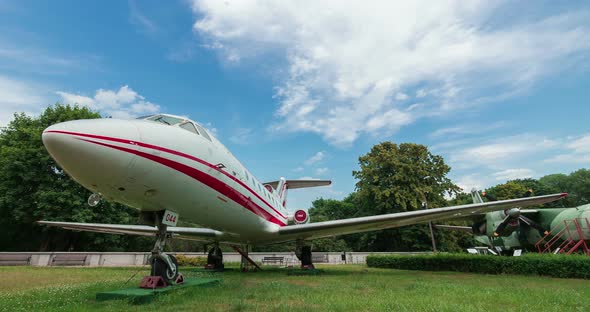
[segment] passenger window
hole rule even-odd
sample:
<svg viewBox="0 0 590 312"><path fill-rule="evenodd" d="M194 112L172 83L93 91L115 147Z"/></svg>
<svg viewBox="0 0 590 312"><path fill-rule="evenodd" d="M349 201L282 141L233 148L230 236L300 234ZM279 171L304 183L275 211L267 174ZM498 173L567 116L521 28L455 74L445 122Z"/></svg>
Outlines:
<svg viewBox="0 0 590 312"><path fill-rule="evenodd" d="M183 129L187 130L196 134L200 134L199 133L195 127L191 122L188 122L181 124L179 127Z"/></svg>
<svg viewBox="0 0 590 312"><path fill-rule="evenodd" d="M204 128L197 124L196 125L196 126L199 131L203 136L204 137L210 141L212 141L210 137Z"/></svg>

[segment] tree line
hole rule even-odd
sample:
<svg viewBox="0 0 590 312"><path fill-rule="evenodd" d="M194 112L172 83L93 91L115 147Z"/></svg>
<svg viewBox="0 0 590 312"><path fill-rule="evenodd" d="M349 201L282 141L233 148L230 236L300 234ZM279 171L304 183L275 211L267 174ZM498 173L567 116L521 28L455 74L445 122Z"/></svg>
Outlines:
<svg viewBox="0 0 590 312"><path fill-rule="evenodd" d="M64 173L45 150L41 138L42 131L50 125L68 120L100 118L99 114L85 107L57 104L48 108L36 118L23 113L15 114L14 119L0 131L0 226L5 237L0 242L0 251L149 251L153 244L153 239L142 237L68 231L35 225L37 220L54 220L74 222L126 224L138 224L138 211L122 205L105 201L94 207L89 206L86 202L90 193ZM425 145L410 143L395 144L391 142L382 142L372 147L368 153L359 157L359 169L352 172L357 181L355 191L341 200L319 198L312 203L309 212L313 222L416 210L460 204L471 203L471 198L447 177L451 169L441 156L432 154ZM430 232L427 223L393 229L314 240L314 250L331 251L414 251L431 249ZM488 192L500 199L518 197L531 187L537 195L567 191L571 195L559 202L547 205L572 207L587 203L590 199L590 170L581 169L569 174L551 174L538 179L515 180L489 188ZM439 250L454 251L474 245L471 235L459 232L434 231ZM196 242L174 241L169 246L177 251L202 251L204 246ZM294 243L268 246L255 246L255 251L285 251L294 249Z"/></svg>

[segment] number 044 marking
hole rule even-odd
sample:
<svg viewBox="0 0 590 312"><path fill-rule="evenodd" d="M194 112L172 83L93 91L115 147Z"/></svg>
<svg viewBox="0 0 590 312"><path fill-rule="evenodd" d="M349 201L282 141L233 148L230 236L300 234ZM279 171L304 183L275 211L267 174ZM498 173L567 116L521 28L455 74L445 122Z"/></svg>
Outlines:
<svg viewBox="0 0 590 312"><path fill-rule="evenodd" d="M163 224L170 226L176 226L178 219L178 214L174 212L167 210L166 210L163 217L162 221L162 225Z"/></svg>

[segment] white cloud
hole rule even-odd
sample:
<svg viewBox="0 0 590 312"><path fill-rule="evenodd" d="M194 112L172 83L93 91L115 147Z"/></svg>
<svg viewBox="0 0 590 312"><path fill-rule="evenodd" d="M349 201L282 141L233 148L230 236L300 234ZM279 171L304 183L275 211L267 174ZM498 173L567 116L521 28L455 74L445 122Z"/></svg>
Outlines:
<svg viewBox="0 0 590 312"><path fill-rule="evenodd" d="M572 141L564 145L567 149L566 148L566 153L559 154L544 160L544 162L549 163L574 164L590 164L590 133L581 136L577 138L568 138Z"/></svg>
<svg viewBox="0 0 590 312"><path fill-rule="evenodd" d="M217 128L213 126L214 125L210 122L208 122L204 124L201 125L203 126L207 129L209 133L216 137L218 136L218 132L219 132Z"/></svg>
<svg viewBox="0 0 590 312"><path fill-rule="evenodd" d="M406 94L401 92L399 92L395 95L395 99L399 101L403 101L408 99L410 97Z"/></svg>
<svg viewBox="0 0 590 312"><path fill-rule="evenodd" d="M352 143L362 134L389 135L420 118L452 112L465 107L516 94L518 90L525 89L539 78L575 65L590 48L590 12L581 9L576 12L557 12L552 16L511 15L512 20L508 20L503 12L518 9L519 3L492 1L387 1L366 3L357 1L242 1L192 0L192 7L198 19L194 25L194 30L210 41L209 45L231 62L241 62L270 53L283 55L286 67L278 66L277 72L284 76L277 84L276 98L281 102L275 114L278 120L272 129L276 131L301 131L317 133L330 143L344 145ZM402 95L415 94L422 104L400 102Z"/></svg>
<svg viewBox="0 0 590 312"><path fill-rule="evenodd" d="M130 18L130 22L138 27L142 32L149 33L155 33L159 31L159 27L141 11L134 0L128 1Z"/></svg>
<svg viewBox="0 0 590 312"><path fill-rule="evenodd" d="M325 167L321 167L323 168L316 168L315 170L315 174L319 176L324 175L329 172L329 169Z"/></svg>
<svg viewBox="0 0 590 312"><path fill-rule="evenodd" d="M23 112L29 115L34 115L40 112L43 107L49 104L47 96L39 91L44 88L33 83L17 80L3 76L0 76L0 127L6 126L13 118L14 112Z"/></svg>
<svg viewBox="0 0 590 312"><path fill-rule="evenodd" d="M90 97L78 94L59 91L55 92L61 97L61 101L65 104L78 104L83 106L87 106L92 109L97 110L107 115L117 118L130 119L141 115L152 114L159 112L160 106L156 104L146 101L144 97L125 85L116 91L100 89L96 91L94 97Z"/></svg>
<svg viewBox="0 0 590 312"><path fill-rule="evenodd" d="M534 175L534 171L530 169L522 168L518 168L520 169L508 169L498 172L497 172L492 175L496 178L494 179L501 181L519 179L530 178Z"/></svg>
<svg viewBox="0 0 590 312"><path fill-rule="evenodd" d="M501 128L508 126L505 122L495 122L491 124L483 123L484 122L477 124L467 124L450 127L442 128L435 131L430 134L430 137L436 138L445 136L446 137L450 136L469 135L480 134L484 133Z"/></svg>
<svg viewBox="0 0 590 312"><path fill-rule="evenodd" d="M525 160L531 155L538 153L545 152L557 148L559 139L551 139L535 135L528 134L526 135L521 135L498 138L492 141L477 145L454 149L447 152L451 163L455 167L465 168L483 166L496 169L504 167L513 163L518 163Z"/></svg>
<svg viewBox="0 0 590 312"><path fill-rule="evenodd" d="M325 158L326 154L324 151L320 151L318 152L308 159L304 161L304 164L309 166L320 162Z"/></svg>
<svg viewBox="0 0 590 312"><path fill-rule="evenodd" d="M570 154L560 154L549 158L544 160L544 162L548 163L571 164L586 164L586 165L590 164L590 154L582 154L584 155L568 153Z"/></svg>
<svg viewBox="0 0 590 312"><path fill-rule="evenodd" d="M567 173L583 167L590 166L590 154L585 145L590 135L588 133L583 135L560 137L549 137L533 134L516 135L491 139L472 138L445 142L429 148L435 153L444 156L445 160L452 168L450 176L454 183L467 191L474 187L481 189L511 180L521 178L537 178L548 174L559 173Z"/></svg>
<svg viewBox="0 0 590 312"><path fill-rule="evenodd" d="M465 192L469 192L472 188L478 189L483 189L485 185L489 185L488 180L487 182L485 178L483 178L479 175L475 174L469 174L458 178L458 180L453 182L458 186Z"/></svg>
<svg viewBox="0 0 590 312"><path fill-rule="evenodd" d="M567 147L573 150L574 152L579 153L590 153L590 134L587 134L579 138L568 144L567 143Z"/></svg>
<svg viewBox="0 0 590 312"><path fill-rule="evenodd" d="M253 133L253 130L249 128L236 128L234 131L233 135L230 136L229 139L232 142L238 144L249 144L251 141Z"/></svg>
<svg viewBox="0 0 590 312"><path fill-rule="evenodd" d="M304 169L304 167L300 166L292 170L294 172L302 172Z"/></svg>

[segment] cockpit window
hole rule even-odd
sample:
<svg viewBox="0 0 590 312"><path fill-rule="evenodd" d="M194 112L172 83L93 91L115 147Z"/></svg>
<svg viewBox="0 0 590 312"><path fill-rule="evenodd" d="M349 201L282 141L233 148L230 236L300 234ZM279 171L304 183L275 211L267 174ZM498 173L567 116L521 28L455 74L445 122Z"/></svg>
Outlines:
<svg viewBox="0 0 590 312"><path fill-rule="evenodd" d="M179 118L163 115L156 115L145 119L147 120L164 123L164 124L171 125L172 125L178 124L185 120Z"/></svg>
<svg viewBox="0 0 590 312"><path fill-rule="evenodd" d="M199 131L203 136L204 137L210 141L212 141L210 137L204 128L197 124L195 124L195 125Z"/></svg>
<svg viewBox="0 0 590 312"><path fill-rule="evenodd" d="M188 131L192 132L196 134L200 134L199 133L195 127L191 122L186 122L182 124L179 127Z"/></svg>

